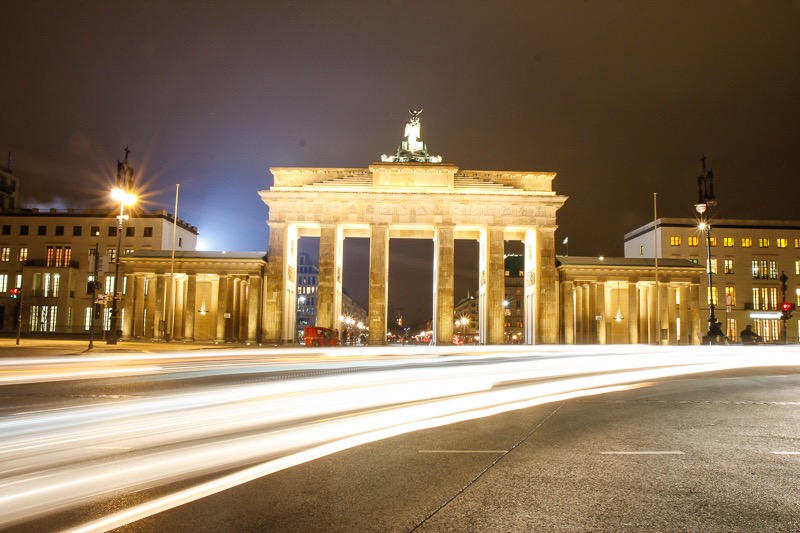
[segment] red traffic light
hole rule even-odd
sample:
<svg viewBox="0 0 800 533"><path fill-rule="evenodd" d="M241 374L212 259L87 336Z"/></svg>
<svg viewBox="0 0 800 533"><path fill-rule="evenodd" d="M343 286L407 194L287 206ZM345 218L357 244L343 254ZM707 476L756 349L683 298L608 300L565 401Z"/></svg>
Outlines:
<svg viewBox="0 0 800 533"><path fill-rule="evenodd" d="M9 294L12 299L19 299L21 294L21 292L20 288L14 288L10 289Z"/></svg>
<svg viewBox="0 0 800 533"><path fill-rule="evenodd" d="M788 312L792 310L793 306L791 303L785 301L781 303L781 309L784 313Z"/></svg>

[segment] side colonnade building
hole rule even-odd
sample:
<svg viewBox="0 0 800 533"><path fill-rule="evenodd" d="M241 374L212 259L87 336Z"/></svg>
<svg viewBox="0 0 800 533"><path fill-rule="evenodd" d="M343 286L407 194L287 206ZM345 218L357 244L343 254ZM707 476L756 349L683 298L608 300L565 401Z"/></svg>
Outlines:
<svg viewBox="0 0 800 533"><path fill-rule="evenodd" d="M699 344L705 332L702 322L707 310L700 306L699 294L705 274L705 269L689 260L677 259L660 259L657 267L653 259L577 257L558 256L562 340L566 344Z"/></svg>
<svg viewBox="0 0 800 533"><path fill-rule="evenodd" d="M173 258L171 251L141 250L124 257L126 293L123 308L123 338L137 338L224 343L235 342L254 344L261 342L264 325L264 278L267 264L264 252L226 252L194 251L176 252Z"/></svg>

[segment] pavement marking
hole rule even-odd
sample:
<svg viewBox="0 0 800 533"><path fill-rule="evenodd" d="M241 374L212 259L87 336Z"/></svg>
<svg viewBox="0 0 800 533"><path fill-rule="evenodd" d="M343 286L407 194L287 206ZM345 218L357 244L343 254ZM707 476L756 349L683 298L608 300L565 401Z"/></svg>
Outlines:
<svg viewBox="0 0 800 533"><path fill-rule="evenodd" d="M502 454L507 453L508 450L419 450L418 453L479 453Z"/></svg>
<svg viewBox="0 0 800 533"><path fill-rule="evenodd" d="M685 453L681 451L602 451L601 454L606 455L684 455Z"/></svg>
<svg viewBox="0 0 800 533"><path fill-rule="evenodd" d="M773 451L772 454L781 455L800 455L800 452L794 451Z"/></svg>

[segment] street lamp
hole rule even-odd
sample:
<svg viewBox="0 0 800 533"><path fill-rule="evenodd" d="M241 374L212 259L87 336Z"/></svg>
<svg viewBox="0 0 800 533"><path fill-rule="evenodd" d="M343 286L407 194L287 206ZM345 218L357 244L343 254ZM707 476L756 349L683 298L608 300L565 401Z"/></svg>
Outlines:
<svg viewBox="0 0 800 533"><path fill-rule="evenodd" d="M717 325L717 321L714 312L715 308L713 290L711 247L711 226L708 220L709 210L717 205L717 200L714 194L713 173L713 169L706 169L706 159L704 155L701 158L703 172L698 178L698 201L694 206L701 218L699 229L705 232L707 255L707 267L709 311L707 339L713 343L717 336L724 336Z"/></svg>
<svg viewBox="0 0 800 533"><path fill-rule="evenodd" d="M133 186L133 170L130 166L128 159L129 150L126 146L124 161L117 164L117 186L112 191L112 198L120 204L120 210L117 227L117 243L115 259L115 271L110 320L110 333L106 344L117 344L118 316L119 268L121 256L124 222L129 218L125 211L125 206L133 205L137 199L136 195L132 192Z"/></svg>

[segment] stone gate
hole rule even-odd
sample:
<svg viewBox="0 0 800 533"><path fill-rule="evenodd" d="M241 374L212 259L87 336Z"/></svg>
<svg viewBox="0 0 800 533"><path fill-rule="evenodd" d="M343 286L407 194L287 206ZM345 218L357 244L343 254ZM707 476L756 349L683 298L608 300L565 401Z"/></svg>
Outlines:
<svg viewBox="0 0 800 533"><path fill-rule="evenodd" d="M269 208L269 242L264 325L265 342L294 343L297 288L297 246L300 236L320 237L317 325L339 329L342 293L343 242L348 237L370 238L368 323L370 345L386 344L390 238L421 238L434 240L433 319L434 341L438 344L451 344L454 326L454 241L459 238L479 240L479 336L481 344L502 344L504 336L504 241L517 240L524 242L524 343L558 343L558 284L555 259L556 212L567 199L551 189L556 173L460 170L456 165L442 162L440 156L429 156L420 138L419 112L413 110L397 155L387 156L365 168L271 168L275 184L259 193Z"/></svg>

